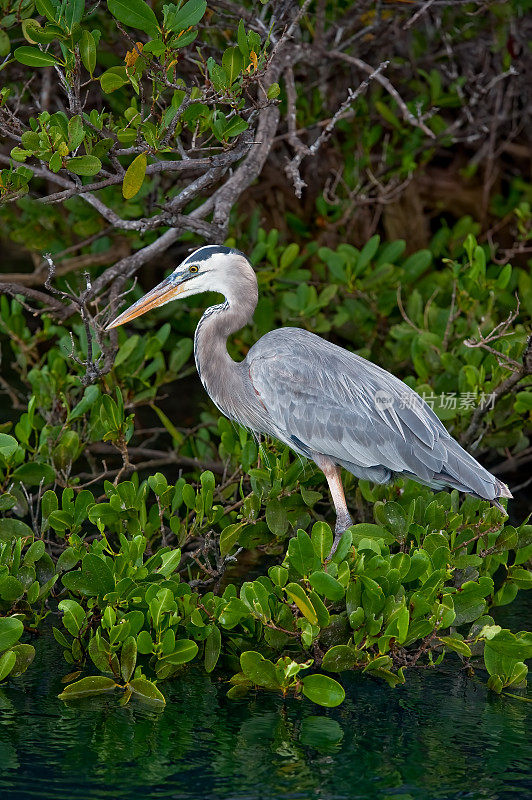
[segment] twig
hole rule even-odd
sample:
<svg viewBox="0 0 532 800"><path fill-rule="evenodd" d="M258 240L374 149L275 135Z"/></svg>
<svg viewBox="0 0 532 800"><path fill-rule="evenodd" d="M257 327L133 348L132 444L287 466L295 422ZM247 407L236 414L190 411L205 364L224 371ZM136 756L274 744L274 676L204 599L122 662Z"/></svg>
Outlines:
<svg viewBox="0 0 532 800"><path fill-rule="evenodd" d="M388 65L389 61L384 61L354 90L350 88L347 96L340 106L311 146L307 148L302 146L298 140L296 155L285 165L285 171L288 177L292 180L296 197L300 198L302 194L302 190L306 185L299 173L299 168L303 159L307 156L314 156L322 145L327 141L338 121L344 115L346 111L353 103L368 87L372 80L376 78Z"/></svg>
<svg viewBox="0 0 532 800"><path fill-rule="evenodd" d="M408 316L405 310L402 302L401 291L401 287L402 286L398 285L397 290L397 299L398 307L403 318L414 330L421 334L423 333L422 329L415 325L411 319Z"/></svg>
<svg viewBox="0 0 532 800"><path fill-rule="evenodd" d="M480 340L466 339L463 343L470 348L480 348L485 350L496 356L500 366L506 366L521 370L522 364L507 356L503 353L489 346L488 342L493 342L505 336L511 335L512 331L508 332L508 329L518 316L520 308L520 302L518 297L516 311L510 313L507 319L500 322L487 336L481 336L479 331ZM504 360L506 364L501 363L500 359Z"/></svg>
<svg viewBox="0 0 532 800"><path fill-rule="evenodd" d="M517 370L494 389L489 398L478 406L474 411L469 425L462 438L462 444L468 444L474 439L481 424L482 419L489 409L492 408L499 398L507 394L525 377L532 374L532 335L528 339L522 358L522 363Z"/></svg>
<svg viewBox="0 0 532 800"><path fill-rule="evenodd" d="M382 75L378 74L373 75L374 71L370 65L360 59L337 50L324 51L324 55L328 57L344 61L352 64L358 68L373 76L394 99L398 106L405 121L416 127L419 127L429 138L434 139L435 135L432 130L425 125L422 120L415 117L410 111L398 92L388 78Z"/></svg>
<svg viewBox="0 0 532 800"><path fill-rule="evenodd" d="M49 273L44 285L53 294L71 302L77 306L85 329L87 344L87 359L81 359L75 355L75 346L73 336L71 332L72 351L69 357L79 365L85 367L85 374L80 377L81 385L88 386L107 373L99 367L106 351L100 341L98 328L95 329L96 340L101 351L99 356L94 360L93 355L93 334L91 328L92 320L87 310L87 303L90 298L92 289L90 276L88 272L84 273L86 287L78 297L72 293L59 290L52 286L51 282L56 272L56 267L49 253L43 255L49 266Z"/></svg>

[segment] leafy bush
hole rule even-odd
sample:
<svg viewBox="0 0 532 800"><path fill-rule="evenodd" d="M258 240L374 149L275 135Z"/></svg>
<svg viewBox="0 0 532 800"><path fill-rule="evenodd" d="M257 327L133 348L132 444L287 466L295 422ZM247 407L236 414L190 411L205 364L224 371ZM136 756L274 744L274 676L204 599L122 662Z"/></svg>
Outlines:
<svg viewBox="0 0 532 800"><path fill-rule="evenodd" d="M491 610L509 603L531 584L532 525L508 523L499 510L469 496L461 503L457 492L434 493L411 481L376 487L348 476L345 484L356 511L356 524L345 533L331 561L330 502L321 472L269 439L260 443L209 408L201 411L191 428L183 428L160 407L161 388L190 374L191 338L198 309L162 308L154 320L141 319L133 336L120 332L113 367L98 384L83 386L87 357L86 327L74 324L74 351L68 329L45 315L36 323L27 317L22 303L1 298L1 327L13 353L13 397L25 410L0 432L1 543L0 594L5 625L3 677L21 670L17 650L23 617L36 625L57 606L62 622L53 629L71 671L62 699L121 689L123 703L132 696L163 704L160 684L193 663L231 675L229 697L239 696L254 687L285 693L300 693L327 707L343 700L343 688L332 675L352 668L395 685L403 683L410 667L438 664L451 651L472 668L485 668L494 691L522 685L527 675L524 661L532 655L532 634L500 629ZM258 336L278 324L300 324L322 333L391 369L419 392L445 398L434 407L458 438L481 442L485 460L523 452L529 447L530 380L522 360L528 342L521 316L516 316L516 290L528 305L526 272L490 263L470 232L462 249L452 243L467 232L467 220L457 230L440 230L429 249L405 257L403 241L382 244L375 236L360 250L345 244L336 249L282 245L276 232L259 231L248 247L258 269L261 297L253 325L239 334L231 346L236 357ZM241 580L236 564L243 550L261 552L270 564L258 578ZM139 420L147 404L158 425L146 447L146 423ZM511 311L515 316L503 339L489 339L491 331L507 321ZM482 396L493 393L496 401L482 405ZM447 252L440 269L433 262ZM102 456L119 466L101 465ZM152 468L166 462L165 474Z"/></svg>

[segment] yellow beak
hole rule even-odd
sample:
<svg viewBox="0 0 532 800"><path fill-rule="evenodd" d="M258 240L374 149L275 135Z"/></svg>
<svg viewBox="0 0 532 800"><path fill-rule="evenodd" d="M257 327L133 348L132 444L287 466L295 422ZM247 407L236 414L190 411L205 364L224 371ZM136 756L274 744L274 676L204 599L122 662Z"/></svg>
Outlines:
<svg viewBox="0 0 532 800"><path fill-rule="evenodd" d="M175 298L184 291L185 287L181 284L175 284L170 277L164 280L121 314L106 327L106 331L122 325L142 315L147 312L164 304Z"/></svg>

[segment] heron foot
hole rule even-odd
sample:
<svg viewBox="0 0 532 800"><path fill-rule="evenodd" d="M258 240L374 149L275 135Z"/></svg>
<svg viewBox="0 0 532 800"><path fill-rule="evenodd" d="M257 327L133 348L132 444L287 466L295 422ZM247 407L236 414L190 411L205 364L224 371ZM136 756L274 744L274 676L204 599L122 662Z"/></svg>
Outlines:
<svg viewBox="0 0 532 800"><path fill-rule="evenodd" d="M332 546L330 552L325 561L325 564L329 563L336 551L341 538L343 534L353 523L349 514L345 513L337 516L335 527L335 534Z"/></svg>

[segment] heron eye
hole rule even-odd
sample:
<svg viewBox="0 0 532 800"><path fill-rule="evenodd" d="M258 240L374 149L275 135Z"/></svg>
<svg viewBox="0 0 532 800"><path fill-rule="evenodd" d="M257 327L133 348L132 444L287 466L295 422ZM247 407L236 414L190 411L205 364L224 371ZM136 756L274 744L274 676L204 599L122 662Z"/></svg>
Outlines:
<svg viewBox="0 0 532 800"><path fill-rule="evenodd" d="M199 271L199 267L196 265L191 265L189 268L189 272L192 273L196 273Z"/></svg>

